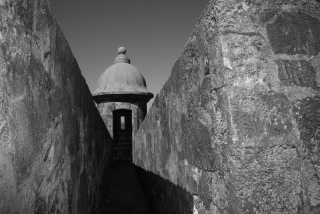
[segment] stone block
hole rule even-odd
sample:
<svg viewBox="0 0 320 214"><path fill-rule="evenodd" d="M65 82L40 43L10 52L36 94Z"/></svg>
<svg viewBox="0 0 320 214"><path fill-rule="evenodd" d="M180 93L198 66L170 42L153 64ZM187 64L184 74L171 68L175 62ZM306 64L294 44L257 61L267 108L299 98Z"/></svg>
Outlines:
<svg viewBox="0 0 320 214"><path fill-rule="evenodd" d="M320 50L320 44L319 40L320 34L320 22L317 18L313 17L308 14L300 13L290 13L284 12L272 23L267 25L267 31L270 42L273 50L275 54L286 54L290 55L301 54L317 55Z"/></svg>
<svg viewBox="0 0 320 214"><path fill-rule="evenodd" d="M315 69L314 68L309 62L302 60L297 61L281 60L277 60L275 61L278 67L278 76L282 85L289 86L294 86L309 87L314 89L317 90L316 73Z"/></svg>

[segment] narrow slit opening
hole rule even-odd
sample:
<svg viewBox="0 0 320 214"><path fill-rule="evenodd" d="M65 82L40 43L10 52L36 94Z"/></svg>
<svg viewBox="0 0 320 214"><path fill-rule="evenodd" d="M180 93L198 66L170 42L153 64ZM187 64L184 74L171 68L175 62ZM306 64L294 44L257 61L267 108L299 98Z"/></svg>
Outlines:
<svg viewBox="0 0 320 214"><path fill-rule="evenodd" d="M126 117L122 116L120 118L121 122L120 120L121 124L121 130L125 130L125 118Z"/></svg>

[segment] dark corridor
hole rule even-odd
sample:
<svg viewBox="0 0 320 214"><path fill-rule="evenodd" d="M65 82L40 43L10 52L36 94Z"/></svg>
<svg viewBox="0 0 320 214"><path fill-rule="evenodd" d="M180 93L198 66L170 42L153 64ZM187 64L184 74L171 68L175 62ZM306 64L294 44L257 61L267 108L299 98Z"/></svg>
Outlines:
<svg viewBox="0 0 320 214"><path fill-rule="evenodd" d="M137 175L136 170L134 165L128 161L116 161L112 170L111 175L107 196L106 207L106 214L149 214L148 206Z"/></svg>

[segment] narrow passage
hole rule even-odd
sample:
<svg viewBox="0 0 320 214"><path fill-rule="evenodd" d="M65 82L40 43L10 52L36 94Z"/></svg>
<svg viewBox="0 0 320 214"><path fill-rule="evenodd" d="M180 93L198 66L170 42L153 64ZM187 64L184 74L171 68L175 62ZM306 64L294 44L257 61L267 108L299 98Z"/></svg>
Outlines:
<svg viewBox="0 0 320 214"><path fill-rule="evenodd" d="M137 176L135 172L134 165L129 162L121 162L119 161L114 164L113 170L111 175L109 188L108 192L107 209L107 214L149 214L147 206L146 200L143 193Z"/></svg>

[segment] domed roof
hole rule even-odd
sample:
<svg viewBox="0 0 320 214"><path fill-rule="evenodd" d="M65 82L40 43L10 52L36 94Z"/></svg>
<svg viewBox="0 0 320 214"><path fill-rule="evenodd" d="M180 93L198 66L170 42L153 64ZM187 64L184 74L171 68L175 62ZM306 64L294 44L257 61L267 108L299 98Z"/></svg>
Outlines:
<svg viewBox="0 0 320 214"><path fill-rule="evenodd" d="M148 91L145 80L141 73L139 72L137 68L130 64L130 59L126 55L126 49L121 46L118 50L118 56L114 59L114 64L105 70L100 77L98 82L98 86L95 92L93 92L93 95L116 94L128 94L149 95L154 95Z"/></svg>

